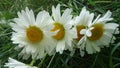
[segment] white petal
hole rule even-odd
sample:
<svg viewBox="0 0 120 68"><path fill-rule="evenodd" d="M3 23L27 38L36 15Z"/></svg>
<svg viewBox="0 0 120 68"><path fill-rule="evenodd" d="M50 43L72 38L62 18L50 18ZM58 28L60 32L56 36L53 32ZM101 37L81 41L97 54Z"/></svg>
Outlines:
<svg viewBox="0 0 120 68"><path fill-rule="evenodd" d="M106 19L104 18L110 18L112 14L110 11L107 11L107 12L102 18Z"/></svg>
<svg viewBox="0 0 120 68"><path fill-rule="evenodd" d="M60 11L60 4L58 4L56 8L53 6L52 7L52 15L54 19L54 20L59 22L61 16Z"/></svg>
<svg viewBox="0 0 120 68"><path fill-rule="evenodd" d="M50 17L49 13L45 11L40 11L42 12L39 12L36 19L36 23L38 23L35 25L41 28L49 28L49 26L47 25L52 25L52 22L53 22L51 17ZM46 19L47 19L47 20L46 21ZM50 24L50 23L51 23L51 24Z"/></svg>
<svg viewBox="0 0 120 68"><path fill-rule="evenodd" d="M100 52L100 47L98 47L98 44L96 44L92 43L92 47L96 50L94 51Z"/></svg>
<svg viewBox="0 0 120 68"><path fill-rule="evenodd" d="M78 46L83 43L84 40L85 42L85 36L83 36L79 41L77 44Z"/></svg>
<svg viewBox="0 0 120 68"><path fill-rule="evenodd" d="M92 13L89 15L88 26L89 28L92 24L93 19L94 17L94 13Z"/></svg>
<svg viewBox="0 0 120 68"><path fill-rule="evenodd" d="M57 43L56 52L60 52L60 54L62 54L64 49L65 49L65 41L60 41Z"/></svg>
<svg viewBox="0 0 120 68"><path fill-rule="evenodd" d="M93 54L93 50L92 46L90 42L87 42L86 46L86 50L88 54Z"/></svg>
<svg viewBox="0 0 120 68"><path fill-rule="evenodd" d="M80 34L84 35L84 33L85 35L87 30L86 29L82 29L80 32Z"/></svg>
<svg viewBox="0 0 120 68"><path fill-rule="evenodd" d="M3 66L7 67L12 68L38 68L36 67L32 67L25 64L14 59L10 58L9 57L8 63L7 63Z"/></svg>
<svg viewBox="0 0 120 68"><path fill-rule="evenodd" d="M105 24L105 27L103 28L110 29L116 29L119 25L115 23L109 23Z"/></svg>
<svg viewBox="0 0 120 68"><path fill-rule="evenodd" d="M89 30L87 30L86 34L89 38L90 37L92 36L92 32Z"/></svg>
<svg viewBox="0 0 120 68"><path fill-rule="evenodd" d="M72 17L71 12L73 10L69 9L66 9L62 15L61 19L60 17L60 21L62 24L66 24L64 23L70 22L70 21Z"/></svg>
<svg viewBox="0 0 120 68"><path fill-rule="evenodd" d="M98 17L93 21L93 24L98 22L99 19L101 15L96 16Z"/></svg>
<svg viewBox="0 0 120 68"><path fill-rule="evenodd" d="M82 58L83 57L85 53L83 50L80 50L80 54Z"/></svg>
<svg viewBox="0 0 120 68"><path fill-rule="evenodd" d="M112 13L109 11L104 15L104 16L99 19L98 19L97 23L101 23L99 22L103 23L107 23L105 22L109 21L113 20L113 18L110 18Z"/></svg>

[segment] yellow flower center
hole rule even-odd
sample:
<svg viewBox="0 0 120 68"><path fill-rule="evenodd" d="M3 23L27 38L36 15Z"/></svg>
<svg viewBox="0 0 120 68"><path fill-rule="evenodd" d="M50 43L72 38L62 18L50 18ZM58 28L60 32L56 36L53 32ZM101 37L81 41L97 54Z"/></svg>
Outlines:
<svg viewBox="0 0 120 68"><path fill-rule="evenodd" d="M104 30L103 25L99 23L97 23L93 25L94 26L91 26L95 28L91 30L92 34L92 36L88 38L92 41L100 39L103 34Z"/></svg>
<svg viewBox="0 0 120 68"><path fill-rule="evenodd" d="M84 35L81 35L80 32L82 29L85 29L85 26L81 25L77 25L79 26L76 26L77 32L77 39L75 39L79 41Z"/></svg>
<svg viewBox="0 0 120 68"><path fill-rule="evenodd" d="M27 28L26 33L26 35L30 42L35 43L40 42L43 38L43 33L38 27L34 26L29 26L29 28Z"/></svg>
<svg viewBox="0 0 120 68"><path fill-rule="evenodd" d="M50 31L54 31L53 32L57 30L59 30L56 35L52 36L54 39L59 40L63 39L65 35L65 30L62 24L58 23L54 23L54 28Z"/></svg>

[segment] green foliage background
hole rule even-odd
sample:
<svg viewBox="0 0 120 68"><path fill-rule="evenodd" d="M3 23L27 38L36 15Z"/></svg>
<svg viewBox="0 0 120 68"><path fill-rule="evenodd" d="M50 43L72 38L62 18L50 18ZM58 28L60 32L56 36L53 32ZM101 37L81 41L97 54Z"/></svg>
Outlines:
<svg viewBox="0 0 120 68"><path fill-rule="evenodd" d="M13 58L26 63L29 64L31 61L31 57L30 60L23 60L19 57L18 56L18 52L19 54L20 50L17 51L13 48L17 45L12 44L12 41L10 40L11 36L11 30L12 32L10 25L9 27L9 22L11 22L13 18L17 17L17 12L25 9L25 7L29 7L31 10L32 8L35 13L35 16L39 11L44 10L45 10L51 13L51 9L52 5L56 6L59 2L60 3L62 7L60 8L63 10L66 8L72 8L73 10L72 14L75 16L79 14L83 6L86 6L87 8L90 12L94 12L96 17L99 13L100 14L104 15L107 11L108 10L109 10L113 13L112 16L114 19L112 22L118 23L120 26L120 0L0 0L0 20L5 19L7 23L1 24L0 25L0 68L4 68L3 66L8 59L8 57L13 57ZM74 55L72 56L68 55L71 54L67 51L66 51L61 55L57 53L53 56L47 56L44 61L43 59L42 66L40 67L45 68L120 68L120 34L118 34L114 36L116 36L116 39L114 43L110 43L110 47L106 48L107 47L103 48L102 49L100 53L98 53L90 55L87 54L83 57L80 56L78 48L76 51ZM33 65L37 65L40 61L41 60L37 60L37 62Z"/></svg>

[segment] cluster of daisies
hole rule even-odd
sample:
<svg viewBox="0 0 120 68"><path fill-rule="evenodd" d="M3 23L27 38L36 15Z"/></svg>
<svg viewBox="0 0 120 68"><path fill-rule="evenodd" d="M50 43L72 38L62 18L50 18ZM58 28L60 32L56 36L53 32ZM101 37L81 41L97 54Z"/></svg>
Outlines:
<svg viewBox="0 0 120 68"><path fill-rule="evenodd" d="M22 49L18 56L23 56L23 59L29 59L27 58L31 57L36 60L43 58L46 54L52 56L50 55L54 55L57 51L58 52L61 54L62 54L64 50L68 50L71 52L72 52L77 48L81 49L80 50L80 55L84 57L85 53L90 54L97 53L95 52L100 52L100 48L102 48L105 46L107 46L108 47L110 42L112 42L116 39L115 38L113 35L114 32L115 34L119 33L119 32L117 28L119 25L115 23L107 23L112 20L114 19L110 17L112 13L109 10L104 16L98 15L95 19L94 14L95 13L90 13L87 9L86 11L86 7L83 7L79 15L75 17L71 14L72 11L73 10L68 8L64 10L65 11L61 14L60 8L60 4L58 4L55 8L53 5L52 10L52 15L51 15L46 11L41 11L35 16L33 11L27 8L26 9L21 11L22 12L18 12L18 18L14 18L14 23L10 23L10 27L11 26L13 31L11 39L15 45L16 43L17 45L15 49ZM18 61L11 58L9 58L9 62L5 64L5 67L14 68L37 68L37 67L24 64L24 63ZM72 43L76 42L75 43L75 44ZM111 39L112 37L112 41Z"/></svg>

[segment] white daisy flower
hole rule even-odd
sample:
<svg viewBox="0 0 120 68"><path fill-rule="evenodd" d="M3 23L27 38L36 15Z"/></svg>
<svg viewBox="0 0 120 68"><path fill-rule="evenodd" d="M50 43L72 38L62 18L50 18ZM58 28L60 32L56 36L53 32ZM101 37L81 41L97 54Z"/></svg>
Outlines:
<svg viewBox="0 0 120 68"><path fill-rule="evenodd" d="M8 63L5 63L4 67L13 68L38 68L34 66L30 66L28 65L23 63L11 58L9 58Z"/></svg>
<svg viewBox="0 0 120 68"><path fill-rule="evenodd" d="M77 35L75 29L76 28L73 28L71 23L70 22L72 18L71 11L73 10L69 9L66 9L61 16L60 8L60 4L59 3L55 9L54 5L52 8L52 14L54 21L55 22L52 22L54 26L54 27L51 31L53 32L58 30L57 34L53 36L52 36L55 41L56 41L56 46L57 44L56 49L57 52L60 52L61 55L63 52L63 50L70 49L68 50L72 49L72 42L74 37L75 39Z"/></svg>
<svg viewBox="0 0 120 68"><path fill-rule="evenodd" d="M80 34L80 32L83 28L84 30L88 24L88 23L92 22L94 15L94 14L89 12L89 11L86 10L86 7L83 7L80 14L78 15L80 16L76 16L72 21L73 24L74 22L74 27L76 28L77 32L77 38L74 40L78 41L78 43L82 42L81 41L81 38L85 35ZM81 51L80 50L81 54L81 55L85 53ZM79 48L79 46L76 47ZM88 31L87 30L87 32L88 32ZM79 44L79 45L80 45L81 44ZM83 46L83 48L84 48L84 47Z"/></svg>
<svg viewBox="0 0 120 68"><path fill-rule="evenodd" d="M81 30L80 29L80 33L79 31L80 35L84 35L83 36L78 43L79 46L80 44L80 49L82 53L84 49L86 50L88 54L92 54L100 51L100 48L104 46L109 46L109 44L111 41L112 35L113 37L113 41L115 38L113 35L113 33L118 33L118 29L116 32L114 32L115 30L119 25L115 23L106 23L109 21L113 20L113 18L111 18L111 14L112 14L109 10L104 16L100 18L100 15L98 15L98 16L92 23L92 21L88 23L88 26L85 26L87 27ZM92 17L91 21L93 19Z"/></svg>
<svg viewBox="0 0 120 68"><path fill-rule="evenodd" d="M88 23L92 22L94 15L92 12L90 15L90 12L86 10L86 7L83 7L79 16L75 17L73 21L71 22L73 22L75 27L76 27L77 33L77 39L75 39L79 41L81 38L82 37L84 36L79 33L82 29L87 28L85 27L89 24Z"/></svg>
<svg viewBox="0 0 120 68"><path fill-rule="evenodd" d="M55 47L53 42L51 36L55 35L55 33L53 33L49 30L53 29L53 25L51 24L52 20L52 18L50 17L48 12L44 11L39 12L36 18L36 21L35 18L33 11L28 9L27 7L25 11L23 10L20 12L18 12L18 18L15 18L14 21L16 23L11 23L12 28L14 31L12 35L12 40L14 44L18 44L17 50L19 48L23 48L20 54L18 55L22 55L24 59L30 58L29 57L31 54L33 59L36 57L38 59L43 57L46 53L51 54L51 53Z"/></svg>

